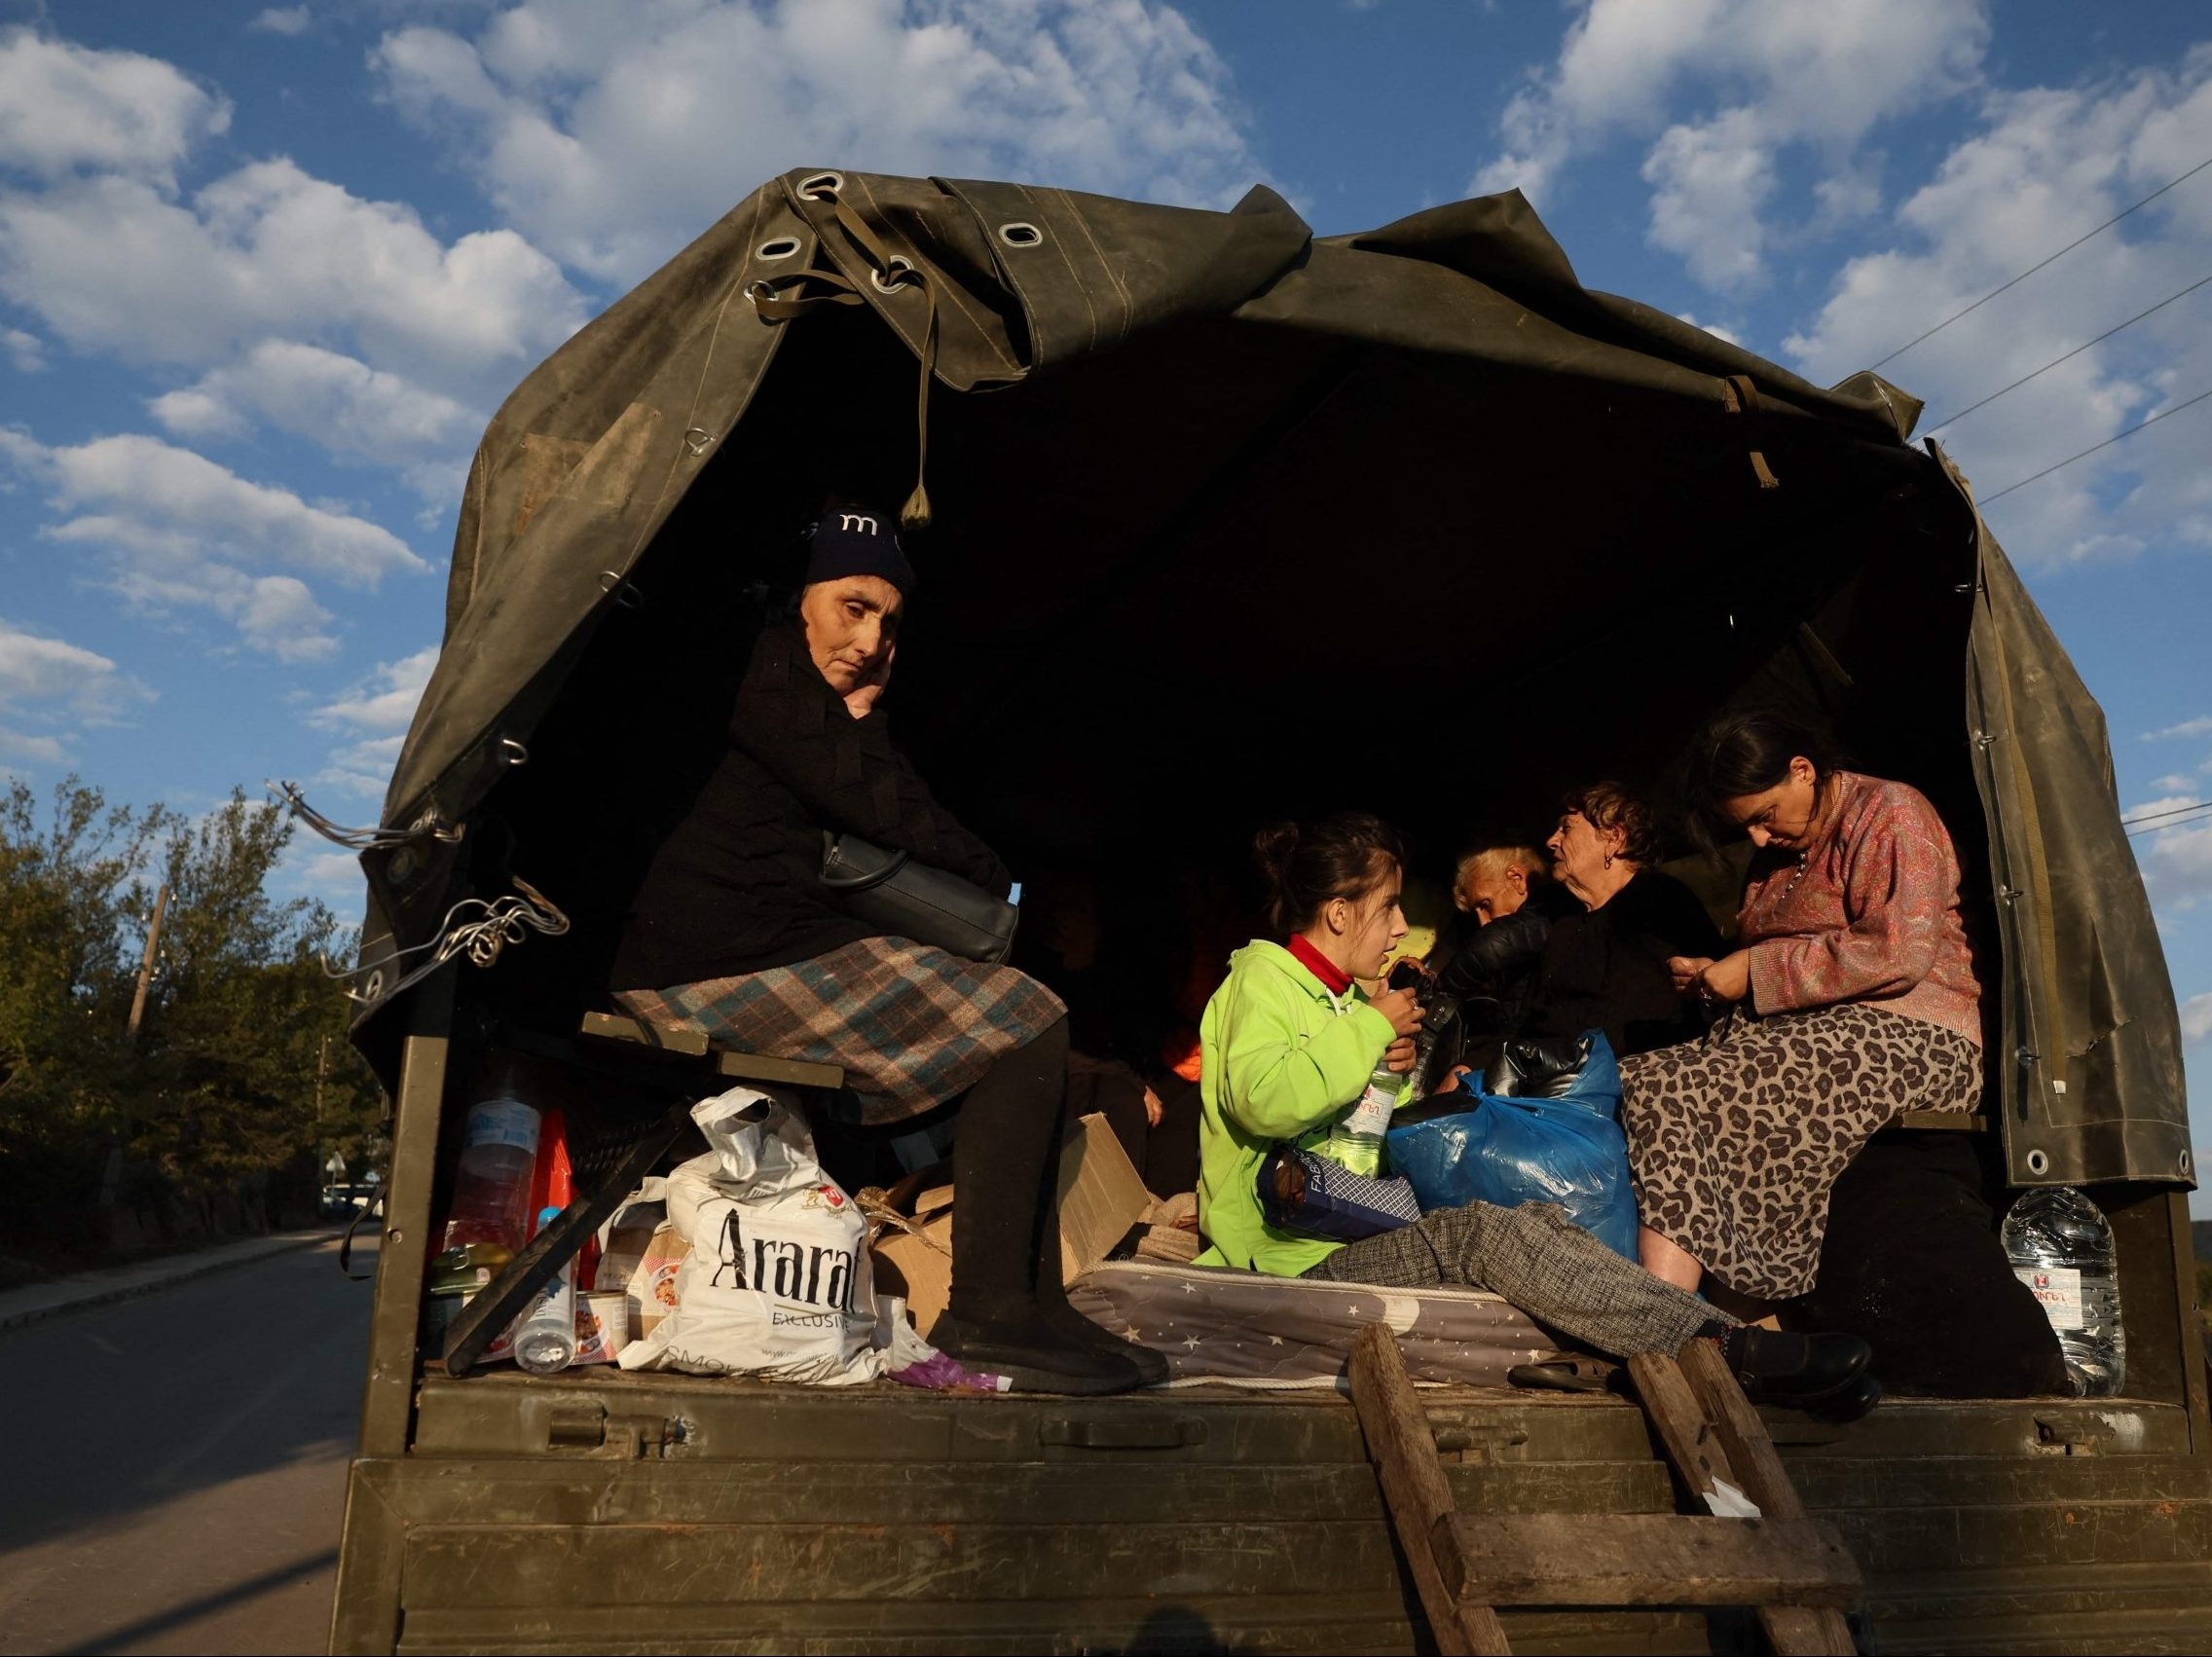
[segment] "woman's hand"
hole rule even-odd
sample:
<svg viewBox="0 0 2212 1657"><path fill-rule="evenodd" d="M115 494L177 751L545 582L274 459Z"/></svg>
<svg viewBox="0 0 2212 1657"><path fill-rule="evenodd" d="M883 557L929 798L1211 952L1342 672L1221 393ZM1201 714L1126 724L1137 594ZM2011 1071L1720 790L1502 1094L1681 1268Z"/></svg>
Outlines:
<svg viewBox="0 0 2212 1657"><path fill-rule="evenodd" d="M1412 1070L1416 1061L1417 1048L1415 1041L1409 1036L1401 1036L1388 1045L1384 1051L1383 1060L1386 1068L1396 1074L1406 1074Z"/></svg>
<svg viewBox="0 0 2212 1657"><path fill-rule="evenodd" d="M1158 1128L1163 1121L1164 1109L1163 1103L1155 1089L1147 1084L1143 1092L1142 1101L1148 1126Z"/></svg>
<svg viewBox="0 0 2212 1657"><path fill-rule="evenodd" d="M842 700L854 719L866 718L887 686L896 654L896 641L886 641L878 658Z"/></svg>
<svg viewBox="0 0 2212 1657"><path fill-rule="evenodd" d="M1696 989L1699 976L1715 964L1711 957L1671 957L1666 963L1677 995L1686 995Z"/></svg>
<svg viewBox="0 0 2212 1657"><path fill-rule="evenodd" d="M1702 997L1717 1003L1735 1004L1744 1000L1750 995L1749 951L1740 950L1715 962L1708 962L1694 981Z"/></svg>
<svg viewBox="0 0 2212 1657"><path fill-rule="evenodd" d="M1408 989L1385 990L1368 1003L1388 1020L1395 1035L1402 1038L1414 1035L1421 1028L1425 1014L1414 990Z"/></svg>

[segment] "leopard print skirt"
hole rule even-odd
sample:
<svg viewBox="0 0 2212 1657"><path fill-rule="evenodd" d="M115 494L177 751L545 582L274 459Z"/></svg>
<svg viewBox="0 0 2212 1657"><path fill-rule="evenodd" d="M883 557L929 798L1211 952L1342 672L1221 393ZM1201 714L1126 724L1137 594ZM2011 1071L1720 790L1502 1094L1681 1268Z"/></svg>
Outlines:
<svg viewBox="0 0 2212 1657"><path fill-rule="evenodd" d="M1641 1221L1696 1257L1718 1281L1743 1294L1778 1302L1812 1288L1828 1217L1830 1187L1869 1137L1901 1110L1973 1110L1983 1087L1979 1046L1938 1025L1861 1003L1757 1018L1737 1014L1703 1040L1622 1059L1623 1118Z"/></svg>

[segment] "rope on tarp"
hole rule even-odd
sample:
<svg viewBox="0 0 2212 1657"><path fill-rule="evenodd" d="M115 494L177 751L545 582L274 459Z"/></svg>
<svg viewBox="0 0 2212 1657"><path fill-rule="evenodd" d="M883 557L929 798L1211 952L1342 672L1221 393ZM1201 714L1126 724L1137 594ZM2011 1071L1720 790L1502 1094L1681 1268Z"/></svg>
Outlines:
<svg viewBox="0 0 2212 1657"><path fill-rule="evenodd" d="M873 228L842 200L843 175L830 171L810 177L798 185L798 196L807 201L829 200L835 219L871 266L868 280L878 293L889 295L907 285L916 288L924 304L923 322L917 349L918 366L916 484L900 510L901 528L911 532L929 528L934 514L926 487L930 387L935 374L940 332L937 296L928 273L909 258L889 251ZM770 320L788 320L821 305L856 306L866 303L857 284L836 272L810 269L754 281L745 292L758 314ZM785 293L813 283L831 290L814 294Z"/></svg>
<svg viewBox="0 0 2212 1657"><path fill-rule="evenodd" d="M289 813L321 837L351 850L361 851L404 845L426 836L452 844L462 837L461 828L441 826L433 813L426 813L413 825L405 828L355 828L339 825L310 805L298 784L289 780L264 786L268 791L280 795Z"/></svg>
<svg viewBox="0 0 2212 1657"><path fill-rule="evenodd" d="M346 983L347 998L364 1009L380 1006L424 979L459 956L481 968L491 968L508 944L520 945L533 934L557 938L571 931L571 918L520 876L512 876L512 884L519 896L461 900L446 912L435 939L349 969L336 968L325 957L322 968L328 977ZM385 980L402 959L427 955L390 983Z"/></svg>

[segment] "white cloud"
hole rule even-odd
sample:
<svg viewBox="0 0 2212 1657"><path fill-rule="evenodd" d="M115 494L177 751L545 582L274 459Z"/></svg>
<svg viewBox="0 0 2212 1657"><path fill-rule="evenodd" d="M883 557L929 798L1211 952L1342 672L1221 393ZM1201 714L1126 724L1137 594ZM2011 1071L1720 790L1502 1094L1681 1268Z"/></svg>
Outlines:
<svg viewBox="0 0 2212 1657"><path fill-rule="evenodd" d="M327 612L299 574L260 571L276 566L356 588L375 587L387 572L424 570L424 561L383 527L329 506L310 504L288 490L249 481L193 452L139 434L108 436L71 447L48 448L18 430L0 430L0 453L46 487L58 520L43 532L50 540L105 555L108 585L134 606L152 609L205 608L234 621L246 644L287 660L315 659L336 650Z"/></svg>
<svg viewBox="0 0 2212 1657"><path fill-rule="evenodd" d="M312 17L309 6L303 4L287 7L273 7L262 10L247 25L250 30L273 33L288 37L296 37L305 33L312 23Z"/></svg>
<svg viewBox="0 0 2212 1657"><path fill-rule="evenodd" d="M2193 1046L2212 1038L2212 991L2190 997L2180 1005L2181 1022L2185 1042Z"/></svg>
<svg viewBox="0 0 2212 1657"><path fill-rule="evenodd" d="M237 436L258 420L311 439L335 452L357 454L387 464L402 465L467 452L482 417L460 402L338 352L290 341L268 340L255 345L235 361L212 370L194 385L151 399L150 410L172 433L189 438Z"/></svg>
<svg viewBox="0 0 2212 1657"><path fill-rule="evenodd" d="M1677 314L1677 319L1709 333L1732 345L1743 346L1745 342L1739 333L1717 323L1701 321L1693 313L1681 313Z"/></svg>
<svg viewBox="0 0 2212 1657"><path fill-rule="evenodd" d="M441 652L438 645L431 645L395 661L381 664L369 678L313 715L315 723L384 735L405 733Z"/></svg>
<svg viewBox="0 0 2212 1657"><path fill-rule="evenodd" d="M0 616L0 756L49 763L58 763L65 755L63 737L51 730L23 730L22 721L50 727L62 719L91 724L113 722L130 703L149 699L152 693L106 657L62 640L23 630Z"/></svg>
<svg viewBox="0 0 2212 1657"><path fill-rule="evenodd" d="M186 204L168 201L143 182L112 175L67 182L44 192L0 196L0 293L36 313L72 345L154 361L209 364L271 338L348 343L369 365L445 389L498 392L582 320L584 302L550 260L510 230L471 233L445 246L403 203L367 202L280 159L251 164L206 185Z"/></svg>
<svg viewBox="0 0 2212 1657"><path fill-rule="evenodd" d="M167 182L195 140L227 130L231 108L167 62L132 52L93 50L43 36L25 27L0 31L0 166L51 178L86 167Z"/></svg>
<svg viewBox="0 0 2212 1657"><path fill-rule="evenodd" d="M2212 897L2212 823L2201 819L2185 819L2172 827L2148 832L2138 840L2138 858L2148 892L2162 920L2194 909Z"/></svg>
<svg viewBox="0 0 2212 1657"><path fill-rule="evenodd" d="M0 351L5 351L16 372L27 374L43 372L49 365L45 357L43 342L26 331L10 327L0 327Z"/></svg>
<svg viewBox="0 0 2212 1657"><path fill-rule="evenodd" d="M440 653L434 644L396 661L380 664L371 676L309 717L316 726L349 732L352 738L336 749L316 781L361 795L381 797L396 764L405 734Z"/></svg>
<svg viewBox="0 0 2212 1657"><path fill-rule="evenodd" d="M1557 61L1510 100L1498 123L1502 152L1478 171L1470 188L1477 194L1520 187L1540 203L1571 163L1625 134L1649 141L1641 175L1653 188L1649 239L1684 258L1697 279L1723 292L1748 289L1764 279L1767 253L1780 234L1767 222L1781 152L1802 148L1820 170L1806 226L1816 231L1862 217L1879 207L1880 193L1862 144L1877 124L1955 95L1975 84L1990 33L1987 0L1824 0L1819 4L1775 5L1766 0L1590 0L1567 31Z"/></svg>
<svg viewBox="0 0 2212 1657"><path fill-rule="evenodd" d="M2198 46L2176 66L2084 88L2037 88L1987 96L1973 130L1898 210L1891 244L1849 261L1821 312L1786 346L1811 377L1828 382L1876 361L2212 154L2212 48ZM2212 262L2212 193L2193 180L1937 334L1880 370L1930 401L1924 423L1970 474L1983 499L2212 386L2212 334L2205 301L2193 296L2055 368L1953 425L1936 423L2187 286ZM2209 411L2191 411L1989 505L1990 524L2017 559L2038 567L2127 557L2153 541L2212 545L2212 477L2199 466Z"/></svg>
<svg viewBox="0 0 2212 1657"><path fill-rule="evenodd" d="M387 34L375 56L391 98L414 120L452 136L456 153L510 221L567 262L609 280L632 281L665 259L761 181L794 166L818 164L906 173L1044 178L1070 187L1208 205L1225 204L1260 175L1221 58L1178 11L1143 0L650 0L621 8L590 0L524 0L501 11L471 40L448 29L414 25Z"/></svg>
<svg viewBox="0 0 2212 1657"><path fill-rule="evenodd" d="M2146 742L2177 738L2190 738L2212 735L2212 714L2194 718L2156 731L2142 733L2141 740Z"/></svg>

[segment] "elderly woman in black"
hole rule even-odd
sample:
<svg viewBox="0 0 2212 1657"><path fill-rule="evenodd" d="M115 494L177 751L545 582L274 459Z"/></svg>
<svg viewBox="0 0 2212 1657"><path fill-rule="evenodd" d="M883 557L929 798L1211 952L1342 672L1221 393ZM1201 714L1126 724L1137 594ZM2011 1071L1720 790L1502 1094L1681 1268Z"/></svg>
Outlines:
<svg viewBox="0 0 2212 1657"><path fill-rule="evenodd" d="M878 936L836 906L819 881L825 828L856 833L1003 896L1011 882L996 855L941 807L891 741L878 701L889 680L913 574L886 514L831 502L813 531L797 614L761 630L729 714L726 751L682 820L659 848L628 917L611 977L618 1002L649 1023L689 1027L741 1049L843 1066L868 1124L898 1123L964 1094L954 1149L959 1210L949 1308L931 1332L934 1343L975 1368L1004 1375L1024 1389L1084 1394L1113 1392L1165 1378L1163 1359L1110 1336L1069 1308L1059 1289L1054 1193L1068 1042L1065 1008L1051 991L1014 969L977 964L905 939Z"/></svg>
<svg viewBox="0 0 2212 1657"><path fill-rule="evenodd" d="M1544 944L1524 1035L1539 1038L1572 1037L1602 1027L1620 1057L1695 1036L1698 1023L1666 965L1671 957L1715 953L1720 937L1698 900L1682 883L1651 866L1661 853L1656 816L1646 802L1616 782L1601 782L1572 792L1563 801L1557 828L1545 844L1554 857L1553 875L1579 906L1553 924Z"/></svg>

